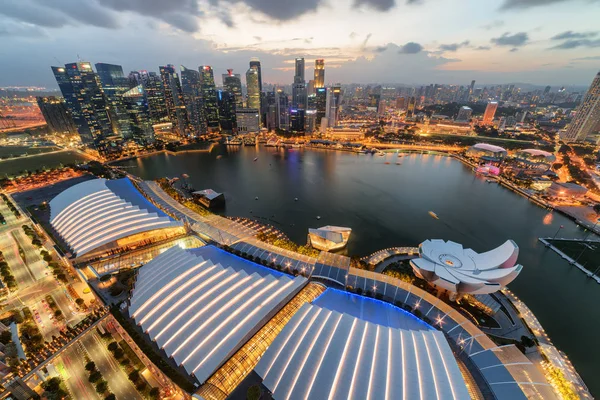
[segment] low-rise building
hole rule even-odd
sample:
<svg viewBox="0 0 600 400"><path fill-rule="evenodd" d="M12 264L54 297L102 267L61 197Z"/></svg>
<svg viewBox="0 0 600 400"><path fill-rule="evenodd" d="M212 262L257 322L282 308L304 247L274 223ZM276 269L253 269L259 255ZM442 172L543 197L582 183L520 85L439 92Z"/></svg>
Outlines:
<svg viewBox="0 0 600 400"><path fill-rule="evenodd" d="M560 199L580 199L584 197L588 191L588 189L580 185L573 183L564 183L554 182L547 188L546 194L550 197Z"/></svg>
<svg viewBox="0 0 600 400"><path fill-rule="evenodd" d="M466 154L467 156L487 161L500 161L504 159L507 155L507 150L501 147L485 143L479 143L472 146L467 149Z"/></svg>

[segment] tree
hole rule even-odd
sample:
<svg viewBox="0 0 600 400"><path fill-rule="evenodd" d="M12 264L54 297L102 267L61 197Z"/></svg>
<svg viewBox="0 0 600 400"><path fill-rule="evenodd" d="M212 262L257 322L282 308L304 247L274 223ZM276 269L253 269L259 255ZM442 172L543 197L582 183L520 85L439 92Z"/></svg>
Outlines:
<svg viewBox="0 0 600 400"><path fill-rule="evenodd" d="M80 307L84 306L85 302L82 298L77 298L75 301L76 305Z"/></svg>
<svg viewBox="0 0 600 400"><path fill-rule="evenodd" d="M92 360L85 365L85 369L90 372L94 371L96 368L96 366L94 362Z"/></svg>
<svg viewBox="0 0 600 400"><path fill-rule="evenodd" d="M149 391L149 395L152 400L156 400L158 399L160 395L160 391L158 387L154 387Z"/></svg>
<svg viewBox="0 0 600 400"><path fill-rule="evenodd" d="M108 346L108 351L109 349L112 353L113 352L118 348L118 344L115 341L111 342Z"/></svg>
<svg viewBox="0 0 600 400"><path fill-rule="evenodd" d="M60 318L58 317L62 316L62 311L60 310L56 310L54 313L55 317Z"/></svg>
<svg viewBox="0 0 600 400"><path fill-rule="evenodd" d="M248 388L247 393L247 397L246 395L247 400L259 400L261 395L261 391L259 386L257 385L253 385Z"/></svg>
<svg viewBox="0 0 600 400"><path fill-rule="evenodd" d="M116 400L116 398L115 394L111 393L110 393L106 396L105 396L104 400Z"/></svg>
<svg viewBox="0 0 600 400"><path fill-rule="evenodd" d="M557 170L558 170L563 167L563 164L561 163L556 163L552 165L552 169Z"/></svg>
<svg viewBox="0 0 600 400"><path fill-rule="evenodd" d="M135 383L139 381L140 377L140 375L138 371L137 370L133 370L128 376L131 381Z"/></svg>
<svg viewBox="0 0 600 400"><path fill-rule="evenodd" d="M0 343L4 344L5 345L12 341L12 335L10 330L6 330L1 333L0 334Z"/></svg>
<svg viewBox="0 0 600 400"><path fill-rule="evenodd" d="M106 381L102 380L96 384L96 389L97 393L102 394L106 392L108 388L108 385Z"/></svg>
<svg viewBox="0 0 600 400"><path fill-rule="evenodd" d="M100 372L96 370L95 370L91 372L89 376L89 382L94 383L99 381L100 379L101 381L102 376Z"/></svg>

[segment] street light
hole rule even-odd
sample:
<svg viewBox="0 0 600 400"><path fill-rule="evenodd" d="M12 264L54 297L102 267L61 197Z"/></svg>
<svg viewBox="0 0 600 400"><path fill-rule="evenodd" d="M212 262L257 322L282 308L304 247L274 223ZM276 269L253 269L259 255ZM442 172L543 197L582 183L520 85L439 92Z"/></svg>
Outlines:
<svg viewBox="0 0 600 400"><path fill-rule="evenodd" d="M564 227L563 225L560 225L558 229L552 239L554 240L561 229L565 228Z"/></svg>

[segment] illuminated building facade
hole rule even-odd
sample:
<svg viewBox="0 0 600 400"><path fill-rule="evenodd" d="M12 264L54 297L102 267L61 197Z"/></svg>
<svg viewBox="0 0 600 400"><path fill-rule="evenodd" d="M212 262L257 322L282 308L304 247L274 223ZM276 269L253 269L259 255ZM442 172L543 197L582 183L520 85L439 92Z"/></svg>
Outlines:
<svg viewBox="0 0 600 400"><path fill-rule="evenodd" d="M471 118L472 113L472 109L471 108L466 106L462 106L456 118L456 122L469 122Z"/></svg>
<svg viewBox="0 0 600 400"><path fill-rule="evenodd" d="M123 101L122 94L129 90L129 83L123 72L122 66L103 63L95 63L96 71L101 83L103 91L110 105L111 119L117 123L118 129L121 135L125 139L132 139L133 137L131 122L127 113L125 105Z"/></svg>
<svg viewBox="0 0 600 400"><path fill-rule="evenodd" d="M261 96L259 81L258 76L259 78L258 70L254 67L250 67L246 73L247 95L248 95L247 104L248 108L260 110L261 102L260 96Z"/></svg>
<svg viewBox="0 0 600 400"><path fill-rule="evenodd" d="M173 125L173 129L178 135L183 137L188 135L190 131L189 121L180 81L174 66L169 64L169 65L159 67L165 98L165 102L170 121Z"/></svg>
<svg viewBox="0 0 600 400"><path fill-rule="evenodd" d="M184 103L186 109L190 127L190 134L194 136L198 136L206 131L206 129L203 125L201 110L201 100L200 77L200 73L196 70L187 68L183 66L180 66L181 74L181 85Z"/></svg>
<svg viewBox="0 0 600 400"><path fill-rule="evenodd" d="M312 247L313 247L319 250L328 251L333 251L341 249L346 246L352 230L351 228L335 226L324 226L317 229L309 229L308 239Z"/></svg>
<svg viewBox="0 0 600 400"><path fill-rule="evenodd" d="M102 89L100 81L89 62L68 63L63 67L52 67L55 77L83 143L96 149L101 155L106 156L120 151L122 137L118 131L118 126L111 120L110 111L110 104Z"/></svg>
<svg viewBox="0 0 600 400"><path fill-rule="evenodd" d="M234 74L232 69L228 69L226 74L222 74L223 89L228 92L233 93L237 109L238 108L244 108L244 100L242 92L242 85L241 81L240 74Z"/></svg>
<svg viewBox="0 0 600 400"><path fill-rule="evenodd" d="M315 61L314 78L314 89L323 88L325 87L324 75L325 77L324 59L316 59Z"/></svg>
<svg viewBox="0 0 600 400"><path fill-rule="evenodd" d="M51 132L59 134L76 134L77 130L70 113L66 106L64 99L55 96L41 97L37 96L36 99L38 106Z"/></svg>
<svg viewBox="0 0 600 400"><path fill-rule="evenodd" d="M577 109L576 114L566 131L565 138L570 141L585 141L591 134L600 130L600 72L598 72L583 100Z"/></svg>
<svg viewBox="0 0 600 400"><path fill-rule="evenodd" d="M316 89L315 103L316 113L316 122L317 126L320 126L323 119L326 115L327 105L327 89L323 87Z"/></svg>
<svg viewBox="0 0 600 400"><path fill-rule="evenodd" d="M202 109L204 114L204 118L207 124L209 131L215 131L219 129L219 117L217 95L213 71L210 66L201 66L199 67L202 98Z"/></svg>
<svg viewBox="0 0 600 400"><path fill-rule="evenodd" d="M496 111L498 107L498 103L494 101L487 103L482 122L483 125L492 125Z"/></svg>
<svg viewBox="0 0 600 400"><path fill-rule="evenodd" d="M227 133L231 134L237 132L236 117L236 109L235 98L233 94L227 91L218 90L217 94L218 98L218 111L220 128L223 133Z"/></svg>

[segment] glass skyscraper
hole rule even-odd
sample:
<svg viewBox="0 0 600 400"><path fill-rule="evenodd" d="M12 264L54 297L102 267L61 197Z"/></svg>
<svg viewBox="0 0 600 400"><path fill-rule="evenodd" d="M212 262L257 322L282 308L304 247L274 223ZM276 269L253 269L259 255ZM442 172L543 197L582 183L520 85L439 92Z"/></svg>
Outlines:
<svg viewBox="0 0 600 400"><path fill-rule="evenodd" d="M66 106L65 101L61 98L53 96L47 97L35 97L40 110L51 132L59 134L76 134L77 130L70 113Z"/></svg>
<svg viewBox="0 0 600 400"><path fill-rule="evenodd" d="M188 118L180 82L179 78L174 66L169 64L165 66L160 66L159 69L163 86L163 90L165 98L165 102L170 122L173 124L173 132L178 135L183 137L188 135L190 130Z"/></svg>
<svg viewBox="0 0 600 400"><path fill-rule="evenodd" d="M316 89L325 87L324 82L325 71L324 66L324 60L322 59L316 59L315 61L314 78L314 88Z"/></svg>
<svg viewBox="0 0 600 400"><path fill-rule="evenodd" d="M240 74L234 74L232 69L228 69L228 74L222 74L223 89L228 92L233 94L237 108L243 108L243 102L242 86L241 81Z"/></svg>
<svg viewBox="0 0 600 400"><path fill-rule="evenodd" d="M120 134L126 139L130 139L133 137L131 127L131 122L128 115L122 98L122 94L129 90L129 81L124 75L122 67L123 66L103 63L96 63L95 67L102 86L103 91L111 105L111 118L116 121Z"/></svg>
<svg viewBox="0 0 600 400"><path fill-rule="evenodd" d="M216 89L212 67L208 66L199 66L201 90L202 92L203 109L208 128L212 131L215 131L219 129L219 113Z"/></svg>
<svg viewBox="0 0 600 400"><path fill-rule="evenodd" d="M184 101L191 128L191 133L195 137L207 132L202 118L201 103L200 74L198 71L181 66L181 83Z"/></svg>

